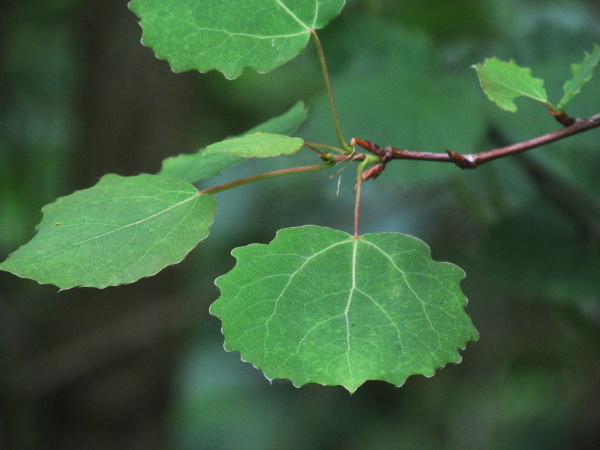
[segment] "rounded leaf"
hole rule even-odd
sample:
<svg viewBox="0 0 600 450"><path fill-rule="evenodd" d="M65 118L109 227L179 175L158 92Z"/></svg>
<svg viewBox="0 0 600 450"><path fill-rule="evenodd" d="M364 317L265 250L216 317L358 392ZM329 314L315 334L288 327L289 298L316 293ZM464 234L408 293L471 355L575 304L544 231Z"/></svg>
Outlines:
<svg viewBox="0 0 600 450"><path fill-rule="evenodd" d="M207 237L214 218L216 203L210 195L202 195L190 184L181 180L157 175L141 175L133 177L106 175L94 186L61 198L43 208L44 216L33 239L13 253L0 265L0 269L43 283L53 284L63 289L79 286L102 288L108 286L130 283L144 277L152 276L167 266L178 263L202 240Z"/></svg>
<svg viewBox="0 0 600 450"><path fill-rule="evenodd" d="M295 57L307 44L311 30L321 28L338 15L346 0L237 0L233 1L215 0L132 0L129 7L140 17L143 30L143 43L154 49L157 57L167 60L175 72L196 69L200 71L219 70L228 78L237 78L245 67L252 67L261 72L267 72Z"/></svg>
<svg viewBox="0 0 600 450"><path fill-rule="evenodd" d="M240 352L242 359L261 369L267 378L290 378L296 386L312 382L328 385L342 385L352 393L367 380L381 380L400 385L412 374L433 375L436 369L448 363L458 363L461 359L458 350L464 348L467 341L477 339L478 334L464 310L467 301L458 286L465 273L455 265L432 260L428 246L417 238L395 233L367 234L356 238L344 232L315 226L280 230L271 244L253 244L233 250L237 263L233 270L216 280L222 296L211 306L211 313L221 318L226 350Z"/></svg>

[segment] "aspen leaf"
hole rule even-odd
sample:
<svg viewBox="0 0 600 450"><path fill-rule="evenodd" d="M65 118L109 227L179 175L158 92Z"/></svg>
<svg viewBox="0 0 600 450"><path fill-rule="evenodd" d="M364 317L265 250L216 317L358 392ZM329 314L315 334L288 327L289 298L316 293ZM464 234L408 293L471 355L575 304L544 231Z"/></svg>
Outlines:
<svg viewBox="0 0 600 450"><path fill-rule="evenodd" d="M516 112L517 107L514 101L517 97L524 96L543 103L548 104L547 95L543 85L545 81L533 77L531 73L531 69L519 67L514 61L505 62L495 58L487 58L484 63L473 66L477 73L482 88L487 97L501 108L511 112Z"/></svg>
<svg viewBox="0 0 600 450"><path fill-rule="evenodd" d="M218 175L225 170L243 162L246 158L224 153L211 153L207 154L204 148L194 153L177 155L164 160L159 174L167 175L194 183L206 178ZM284 134L288 135L294 133L301 124L306 120L308 112L304 103L299 101L285 113L269 120L249 130L246 134L251 134L259 132L277 134Z"/></svg>
<svg viewBox="0 0 600 450"><path fill-rule="evenodd" d="M291 60L303 50L309 39L311 30L321 28L338 15L346 0L237 0L233 1L215 0L133 0L128 6L140 17L143 30L142 42L153 49L157 57L167 60L175 72L195 69L203 72L215 69L220 71L229 79L237 78L245 67L251 67L260 72L267 72Z"/></svg>
<svg viewBox="0 0 600 450"><path fill-rule="evenodd" d="M207 237L215 214L216 203L210 195L201 194L189 183L168 177L155 175L141 175L133 177L106 175L94 186L61 198L43 208L43 218L33 239L13 253L0 265L0 269L46 284L53 284L63 289L81 286L100 288L133 282L143 277L151 276L168 266L180 262L199 242Z"/></svg>
<svg viewBox="0 0 600 450"><path fill-rule="evenodd" d="M417 238L396 233L367 234L356 238L344 232L315 225L281 230L270 244L254 244L235 249L232 253L237 260L235 268L215 281L222 295L211 307L211 313L221 318L226 350L240 352L242 359L262 370L267 378L289 378L297 387L312 382L327 385L341 385L352 393L367 380L382 380L401 386L408 376L415 374L430 376L447 363L458 363L462 359L458 351L479 335L464 310L467 300L458 286L465 273L458 266L432 260L429 247Z"/></svg>
<svg viewBox="0 0 600 450"><path fill-rule="evenodd" d="M591 53L584 52L584 57L581 64L572 64L571 66L572 78L566 82L563 89L565 93L563 97L560 101L557 107L561 111L565 109L566 104L580 92L582 86L590 80L593 74L593 70L600 60L600 47L595 44Z"/></svg>
<svg viewBox="0 0 600 450"><path fill-rule="evenodd" d="M236 138L230 139L213 144L207 147L204 151L205 155L220 154L226 154L244 158L253 157L260 158L277 156L285 154L288 155L295 153L302 148L304 143L303 139L282 135L259 132Z"/></svg>

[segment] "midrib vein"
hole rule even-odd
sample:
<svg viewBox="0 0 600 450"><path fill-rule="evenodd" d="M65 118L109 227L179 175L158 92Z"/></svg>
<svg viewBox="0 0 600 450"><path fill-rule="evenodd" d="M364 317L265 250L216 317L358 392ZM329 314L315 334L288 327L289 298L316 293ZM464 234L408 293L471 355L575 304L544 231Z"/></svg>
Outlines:
<svg viewBox="0 0 600 450"><path fill-rule="evenodd" d="M301 20L284 4L283 4L281 0L275 0L277 4L289 14L295 21L301 25L308 31L310 31L310 27L309 27Z"/></svg>
<svg viewBox="0 0 600 450"><path fill-rule="evenodd" d="M29 263L45 259L53 256L59 253L67 250L73 247L79 246L98 239L123 230L150 220L167 212L198 197L196 194L191 197L169 207L152 215L137 221L122 226L118 228L96 236L94 236L79 242L73 243L56 251L33 260L28 261Z"/></svg>

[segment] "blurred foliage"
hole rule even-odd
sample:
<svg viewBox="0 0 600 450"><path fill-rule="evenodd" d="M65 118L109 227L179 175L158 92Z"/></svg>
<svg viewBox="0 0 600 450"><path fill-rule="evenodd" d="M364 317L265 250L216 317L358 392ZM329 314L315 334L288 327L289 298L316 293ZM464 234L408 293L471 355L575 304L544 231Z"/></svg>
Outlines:
<svg viewBox="0 0 600 450"><path fill-rule="evenodd" d="M393 163L376 182L365 184L361 232L397 231L416 235L431 244L434 259L455 262L468 272L462 286L470 301L467 309L482 337L464 351L462 364L445 368L430 379L412 377L399 389L372 381L350 396L341 389L311 385L298 389L285 382L268 383L261 373L223 350L218 320L208 315L208 306L218 295L212 281L234 264L229 252L234 246L270 241L279 227L311 223L351 231L354 169L277 179L218 194L219 210L209 238L180 265L134 285L100 291L84 290L60 292L0 272L0 448L141 448L145 449L322 448L426 448L497 449L596 448L599 443L600 387L599 188L598 131L594 130L522 155L484 165L475 171L462 171L450 165L406 161ZM41 207L58 196L92 184L107 171L128 175L159 170L162 159L235 135L287 110L300 98L309 102L310 122L296 134L308 139L334 142L314 49L264 76L249 71L233 82L218 74L176 74L139 44L141 31L124 0L6 1L0 6L0 252L2 259L32 235ZM472 65L494 56L532 68L534 75L543 79L551 101L559 100L571 65L600 41L600 7L597 1L511 0L352 0L338 19L320 33L332 75L333 87L346 135L413 150L472 152L494 148L558 129L542 105L517 99L518 114L498 110L479 90ZM310 154L244 164L202 184L213 185L257 172L315 160ZM600 78L598 73L566 109L574 117L599 113Z"/></svg>

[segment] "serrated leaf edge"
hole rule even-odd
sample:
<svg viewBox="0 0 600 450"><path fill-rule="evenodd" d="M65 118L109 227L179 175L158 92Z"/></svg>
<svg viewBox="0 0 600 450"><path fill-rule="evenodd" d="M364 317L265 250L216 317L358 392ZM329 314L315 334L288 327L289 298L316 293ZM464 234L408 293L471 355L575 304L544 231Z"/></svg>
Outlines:
<svg viewBox="0 0 600 450"><path fill-rule="evenodd" d="M99 286L94 285L78 284L65 287L61 287L50 282L42 282L35 279L20 275L6 268L5 264L11 257L11 255L17 252L21 248L29 243L33 237L29 241L22 245L10 254L4 261L0 262L0 270L11 273L19 278L33 281L40 285L46 285L58 287L58 292L60 292L79 287L84 287L100 289L104 289L108 287L131 284L145 278L149 278L154 276L163 270L167 268L181 263L194 248L201 242L208 238L210 234L210 229L213 223L217 208L217 203L213 196L209 194L202 194L198 193L193 196L163 211L152 216L154 217L168 210L187 202L198 198L200 195L212 198L214 207L213 205L212 219L207 228L207 233L205 237L201 239L183 255L181 259L177 261L160 268L153 273L149 274L128 282L120 283L99 285ZM107 174L102 177L98 183L91 187L77 190L71 193L56 199L55 201L45 205L41 208L42 218L35 228L36 233L43 220L46 209L60 200L71 196L77 193L91 189L99 184L104 178L119 177L119 175L111 174ZM165 175L151 175L156 176L167 177L176 180L181 181L181 179L175 178ZM97 236L88 240L99 238L102 236ZM81 244L81 243L71 245L71 246ZM119 231L114 229L112 232ZM119 228L122 229L127 226ZM60 250L64 250L69 247Z"/></svg>
<svg viewBox="0 0 600 450"><path fill-rule="evenodd" d="M240 350L227 348L227 338L221 325L220 330L224 338L223 349L227 352L237 352L242 362L247 363L261 372L267 381L272 384L273 380L279 379L290 381L294 387L298 388L310 384L315 384L326 387L336 386L340 386L347 390L351 395L361 386L368 381L382 381L386 383L391 384L398 388L404 385L409 378L414 376L421 375L427 378L431 378L440 370L451 364L457 365L461 363L463 358L461 352L465 350L469 342L476 342L479 338L479 333L473 325L473 329L476 334L473 338L467 339L462 347L457 347L455 353L458 357L456 361L451 360L443 363L444 364L432 369L430 373L415 373L408 376L399 384L390 383L389 381L378 379L367 379L352 389L342 384L329 385L321 383L317 381L308 381L304 383L297 383L286 377L270 377L265 371L254 363L243 358ZM427 243L416 237L411 235L400 233L396 233L416 240L427 248L429 255L434 262L450 265L460 270L463 274L459 282L466 277L466 272L458 266L450 262L442 261L433 260L430 247ZM280 230L278 230L275 237L268 243L264 244L249 244L232 250L232 254L238 248L243 248L255 245L263 245L268 246L278 237ZM314 227L314 225L305 225L303 226L282 229L284 230ZM463 292L464 302L463 310L468 305L468 298ZM209 313L218 319L222 323L221 319L212 312L212 303L209 309ZM229 273L232 269L230 271L220 276L215 279L215 285L217 285L218 280ZM372 233L359 236L359 239ZM239 263L236 257L236 265ZM357 239L352 236L348 234L353 239Z"/></svg>
<svg viewBox="0 0 600 450"><path fill-rule="evenodd" d="M504 61L496 57L485 58L483 64L480 63L470 66L475 69L478 77L481 88L488 99L496 104L500 108L513 113L518 109L514 101L517 98L523 96L548 105L548 100L547 93L544 87L544 80L542 79L533 77L532 68L519 66L514 59L508 61ZM540 87L543 91L539 92L544 94L539 97L535 97L521 91L521 90L512 88L508 85L497 83L499 85L508 87L508 88L520 93L510 99L512 106L506 107L499 104L497 100L492 97L488 92L480 75L479 69L484 67L488 61L495 61L506 64L514 64L514 66L527 72L533 80L541 81Z"/></svg>

